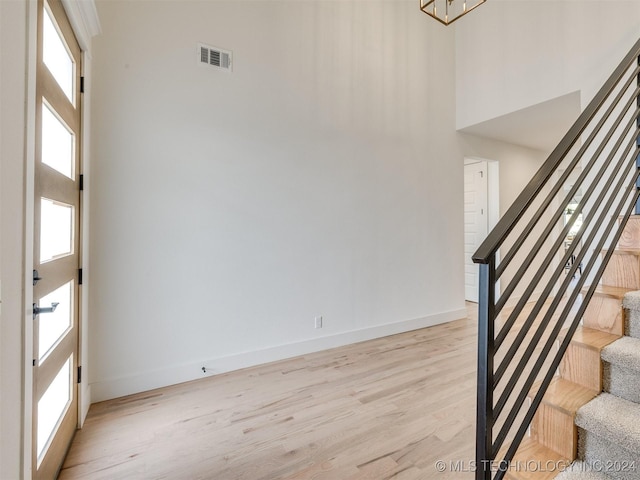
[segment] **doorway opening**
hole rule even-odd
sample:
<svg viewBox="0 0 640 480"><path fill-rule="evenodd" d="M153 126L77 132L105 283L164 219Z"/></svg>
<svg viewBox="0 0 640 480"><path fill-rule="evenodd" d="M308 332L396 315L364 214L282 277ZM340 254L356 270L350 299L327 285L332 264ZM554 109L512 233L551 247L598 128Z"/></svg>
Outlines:
<svg viewBox="0 0 640 480"><path fill-rule="evenodd" d="M465 300L478 303L479 271L478 266L470 259L477 249L497 222L499 218L499 162L478 158L464 158L464 236ZM499 294L499 283L497 287Z"/></svg>

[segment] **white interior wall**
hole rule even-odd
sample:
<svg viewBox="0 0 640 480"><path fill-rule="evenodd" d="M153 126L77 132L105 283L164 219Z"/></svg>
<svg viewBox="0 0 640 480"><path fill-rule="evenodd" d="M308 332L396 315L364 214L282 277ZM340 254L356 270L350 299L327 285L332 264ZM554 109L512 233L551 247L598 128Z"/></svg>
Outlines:
<svg viewBox="0 0 640 480"><path fill-rule="evenodd" d="M201 365L214 373L274 359L464 317L462 247L462 162L455 135L453 33L419 13L412 2L266 2L104 1L97 4L104 33L94 40L93 87L91 223L91 381L94 401L202 376ZM197 42L233 50L234 64L231 75L196 65ZM314 317L322 315L324 328L314 330Z"/></svg>
<svg viewBox="0 0 640 480"><path fill-rule="evenodd" d="M534 105L579 90L583 108L589 102L620 61L638 39L640 30L640 2L633 0L599 0L585 1L563 0L548 1L532 0L491 0L465 18L463 28L456 28L456 71L457 127L462 128Z"/></svg>

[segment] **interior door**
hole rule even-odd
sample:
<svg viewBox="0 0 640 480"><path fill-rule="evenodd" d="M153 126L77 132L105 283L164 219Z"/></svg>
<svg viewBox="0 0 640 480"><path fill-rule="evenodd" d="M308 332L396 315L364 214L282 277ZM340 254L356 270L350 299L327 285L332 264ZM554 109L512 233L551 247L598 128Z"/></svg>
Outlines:
<svg viewBox="0 0 640 480"><path fill-rule="evenodd" d="M80 72L80 50L60 0L38 0L38 38L36 88L36 148L34 190L34 258L33 303L34 335L33 464L34 478L50 480L56 477L77 427L77 366L78 358L80 207L80 133L81 117Z"/></svg>
<svg viewBox="0 0 640 480"><path fill-rule="evenodd" d="M479 274L478 266L472 262L471 258L488 233L488 170L486 161L476 162L464 166L464 243L465 265L465 299L474 302L478 302Z"/></svg>

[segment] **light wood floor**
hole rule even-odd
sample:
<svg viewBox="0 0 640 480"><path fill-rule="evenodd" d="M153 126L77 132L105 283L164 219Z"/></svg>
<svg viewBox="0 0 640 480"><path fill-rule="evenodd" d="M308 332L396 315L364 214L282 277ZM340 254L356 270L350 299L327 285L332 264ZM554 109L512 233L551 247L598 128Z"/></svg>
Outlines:
<svg viewBox="0 0 640 480"><path fill-rule="evenodd" d="M270 479L359 480L378 480L473 479L472 473L436 471L435 461L469 463L474 457L475 429L476 322L475 307L469 304L469 318L443 325L357 344L148 392L93 405L83 429L77 433L59 479L89 479L266 480Z"/></svg>

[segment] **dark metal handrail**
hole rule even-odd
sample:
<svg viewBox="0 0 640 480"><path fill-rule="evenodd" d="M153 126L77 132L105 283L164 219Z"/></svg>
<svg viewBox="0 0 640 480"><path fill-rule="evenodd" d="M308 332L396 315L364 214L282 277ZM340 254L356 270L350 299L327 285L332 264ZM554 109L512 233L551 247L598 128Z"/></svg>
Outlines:
<svg viewBox="0 0 640 480"><path fill-rule="evenodd" d="M477 436L476 445L476 480L499 480L503 479L557 370L629 218L640 197L640 40L638 40L519 196L471 258L479 267ZM500 294L499 280L505 284Z"/></svg>

